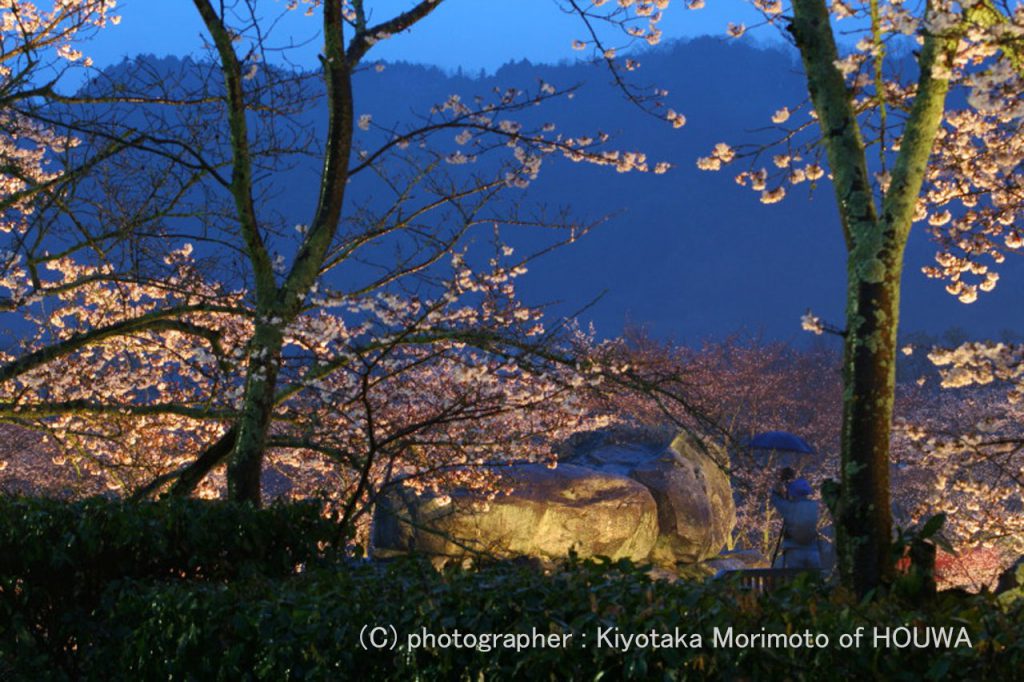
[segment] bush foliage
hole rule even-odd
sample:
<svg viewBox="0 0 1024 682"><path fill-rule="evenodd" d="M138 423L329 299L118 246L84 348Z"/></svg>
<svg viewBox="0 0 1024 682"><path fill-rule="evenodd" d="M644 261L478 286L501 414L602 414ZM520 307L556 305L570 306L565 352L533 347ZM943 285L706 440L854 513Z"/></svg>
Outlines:
<svg viewBox="0 0 1024 682"><path fill-rule="evenodd" d="M339 679L357 675L366 679L638 679L813 680L847 674L858 679L1009 679L1024 667L1024 609L1019 602L1000 605L992 596L944 593L927 606L914 607L893 597L859 601L842 590L803 580L760 597L727 580L673 583L652 580L643 568L624 563L570 561L549 575L516 561L438 574L428 563L412 560L382 564L315 555L324 529L306 507L258 510L195 502L165 509L93 502L64 511L22 499L2 506L4 518L17 520L10 510L23 509L22 523L42 530L31 538L21 538L24 560L2 553L3 618L0 633L0 671L31 678L236 680ZM532 633L573 635L567 646L481 651L472 648L410 647L408 636L426 632L435 634ZM888 647L871 642L876 627L966 627L971 646ZM715 646L713 634L731 627L734 633L825 633L831 644L818 648ZM703 637L699 647L599 646L598 631L628 635L676 632ZM399 638L395 649L367 650L359 646L364 625L393 627ZM30 565L52 571L63 565L72 584L91 571L95 581L79 591L37 580L55 578L56 572L10 573ZM73 566L68 561L94 561L98 557L122 556L125 569ZM55 629L51 611L27 608L54 588L52 608L65 614ZM865 628L861 647L839 648L839 636ZM110 539L106 533L141 544L137 552ZM2 529L5 548L14 543L9 526ZM70 524L63 535L54 528L57 518ZM195 530L175 531L172 519ZM271 551L271 542L281 542L280 557ZM150 560L146 547L165 558ZM194 560L183 546L193 541ZM218 538L217 527L233 539Z"/></svg>
<svg viewBox="0 0 1024 682"><path fill-rule="evenodd" d="M0 496L0 679L13 660L25 661L41 655L46 667L57 665L74 668L76 644L82 640L81 628L95 620L103 596L117 591L123 581L179 580L191 585L199 581L227 581L250 575L270 577L293 573L296 566L320 556L319 547L333 540L336 528L321 516L321 506L316 503L277 505L257 510L246 505L186 499L135 503L96 498L70 503L56 500Z"/></svg>

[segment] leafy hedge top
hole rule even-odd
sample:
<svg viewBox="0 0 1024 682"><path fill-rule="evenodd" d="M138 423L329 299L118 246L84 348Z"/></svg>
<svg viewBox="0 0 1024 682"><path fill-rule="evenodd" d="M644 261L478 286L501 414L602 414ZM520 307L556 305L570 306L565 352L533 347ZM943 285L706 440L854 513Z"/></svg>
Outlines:
<svg viewBox="0 0 1024 682"><path fill-rule="evenodd" d="M644 568L624 562L570 562L549 575L511 561L471 571L436 572L428 563L412 560L386 564L345 560L317 550L334 532L315 504L263 509L196 501L136 505L94 500L72 505L21 499L0 501L0 676L40 679L340 679L357 674L364 679L639 679L816 680L848 676L852 679L1013 679L1024 667L1024 600L1000 605L992 596L945 593L928 606L914 606L893 597L859 601L842 590L803 580L761 597L727 581L669 583L651 580ZM412 647L407 635L418 633L528 633L572 634L570 647L478 650L470 648ZM879 647L868 639L875 628L966 627L972 647ZM824 648L714 647L714 629L739 633L825 633L832 644ZM702 635L701 647L601 647L596 642L598 630L611 628L626 635L684 632ZM400 639L394 650L365 650L359 646L363 626L393 626ZM865 642L857 649L836 646L840 635L865 629Z"/></svg>
<svg viewBox="0 0 1024 682"><path fill-rule="evenodd" d="M47 499L0 496L0 585L9 586L15 581L37 595L57 602L70 599L72 603L91 600L115 579L189 579L226 580L248 572L281 576L319 555L318 547L333 539L333 525L321 516L319 503L277 505L258 510L245 505L187 499L134 503L97 498L71 503Z"/></svg>
<svg viewBox="0 0 1024 682"><path fill-rule="evenodd" d="M334 679L348 671L371 679L674 679L819 680L847 674L853 679L915 680L926 679L1012 679L1012 671L1024 670L1024 610L1018 605L1003 610L991 597L944 594L929 608L913 608L893 598L861 602L845 592L805 581L760 597L727 582L675 583L651 580L643 569L624 563L571 563L549 576L514 564L500 564L475 571L440 574L423 562L403 561L384 567L371 564L319 569L284 580L251 580L228 585L169 585L123 593L112 607L106 638L118 646L98 645L107 655L93 660L142 676L206 679ZM485 652L464 648L410 647L408 635L419 633L530 633L534 628L541 633L573 634L568 648L493 649ZM871 642L874 627L966 627L972 647L887 648ZM713 647L713 631L732 627L735 633L825 632L832 644L824 648ZM702 647L634 648L597 647L597 631L611 628L624 633L702 633ZM360 648L360 629L376 625L394 626L399 638L395 650L372 651ZM854 632L865 627L865 638L860 648L843 649L836 645L841 634Z"/></svg>

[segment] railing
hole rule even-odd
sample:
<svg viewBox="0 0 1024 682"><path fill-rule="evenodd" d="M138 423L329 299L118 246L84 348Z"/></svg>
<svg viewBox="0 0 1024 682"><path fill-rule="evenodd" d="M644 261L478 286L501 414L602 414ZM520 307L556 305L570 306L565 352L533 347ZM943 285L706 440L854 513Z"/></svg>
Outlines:
<svg viewBox="0 0 1024 682"><path fill-rule="evenodd" d="M820 571L811 569L789 568L766 568L760 569L726 570L719 573L715 578L738 580L739 585L759 593L769 592L781 586L794 581L797 576L811 574L820 574Z"/></svg>

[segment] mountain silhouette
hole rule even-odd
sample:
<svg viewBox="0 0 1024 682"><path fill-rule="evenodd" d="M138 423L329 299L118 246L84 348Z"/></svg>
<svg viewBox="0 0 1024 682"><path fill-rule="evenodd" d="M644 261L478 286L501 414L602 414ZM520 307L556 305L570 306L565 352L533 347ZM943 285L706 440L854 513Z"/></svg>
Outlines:
<svg viewBox="0 0 1024 682"><path fill-rule="evenodd" d="M522 195L523 204L566 208L582 222L607 218L593 233L534 262L518 288L528 303L551 303L551 315L570 315L600 297L579 316L584 325L592 323L600 337L617 336L627 324L645 326L653 335L691 342L741 331L771 339L801 340L800 317L807 308L842 327L845 304L845 252L833 193L828 181L791 187L784 202L762 205L757 194L734 183L733 174L745 168L741 160L717 173L698 170L695 162L718 142L741 145L768 141L771 114L783 106L794 108L807 100L799 64L794 53L705 38L665 46L640 55L642 68L630 76L670 91L665 103L686 116L688 123L679 130L628 102L603 65L579 63L555 65L510 63L491 75L447 74L434 67L392 62L359 72L354 83L356 115L369 114L382 126L408 124L453 93L466 99L498 89L535 87L539 79L559 87L580 86L572 99L561 97L526 114L528 121L552 120L568 135L608 131L614 148L646 151L652 162L669 161L675 167L663 175L628 173L556 159L545 161L538 180ZM1002 278L996 290L965 306L944 291L944 283L924 277L920 268L931 263L938 247L916 226L907 249L901 318L903 332L935 335L954 327L968 329L975 338L994 338L1024 329L1024 267L1013 255L999 269ZM318 165L312 158L275 180L274 209L291 221L306 222L316 192ZM190 68L209 68L180 59L143 57L153 69L180 74ZM326 117L322 108L305 113L308 129L322 132ZM372 201L357 183L349 194L350 205ZM130 62L107 69L113 81ZM807 119L806 107L793 115Z"/></svg>

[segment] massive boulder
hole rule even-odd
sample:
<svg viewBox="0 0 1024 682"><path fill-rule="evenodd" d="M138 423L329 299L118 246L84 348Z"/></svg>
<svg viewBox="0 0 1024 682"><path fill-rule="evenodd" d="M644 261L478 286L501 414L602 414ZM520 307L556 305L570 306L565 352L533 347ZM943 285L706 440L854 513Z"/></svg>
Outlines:
<svg viewBox="0 0 1024 682"><path fill-rule="evenodd" d="M652 561L669 570L679 564L694 564L713 558L727 545L735 524L735 510L729 478L724 469L725 453L683 434L672 439L597 431L574 440L554 470L538 464L522 464L492 469L499 490L506 491L490 499L482 492L459 487L446 495L421 494L411 487L399 483L378 503L373 522L372 544L375 557L418 552L444 562L483 555L498 558L526 556L549 560L565 557L572 549L581 557L602 556Z"/></svg>
<svg viewBox="0 0 1024 682"><path fill-rule="evenodd" d="M564 459L568 463L599 471L628 476L650 489L658 508L659 536L651 559L660 564L693 563L716 557L728 542L735 525L735 509L729 477L725 470L726 456L722 450L706 442L702 444L686 433L679 434L669 443L656 437L622 437L611 433L599 432L580 439Z"/></svg>
<svg viewBox="0 0 1024 682"><path fill-rule="evenodd" d="M499 558L527 556L553 560L567 556L571 549L583 558L597 555L641 561L649 556L658 536L658 509L648 489L632 479L618 474L563 463L552 469L536 464L523 464L493 469L499 488L509 491L488 500L482 492L459 488L444 496L421 494L399 483L378 505L374 517L372 541L374 555L381 558L406 553L422 553L443 561L485 556Z"/></svg>

